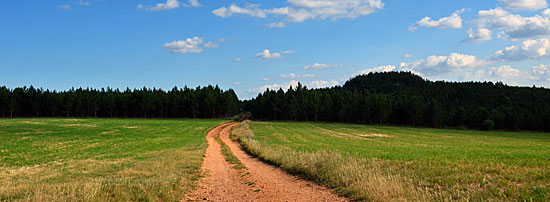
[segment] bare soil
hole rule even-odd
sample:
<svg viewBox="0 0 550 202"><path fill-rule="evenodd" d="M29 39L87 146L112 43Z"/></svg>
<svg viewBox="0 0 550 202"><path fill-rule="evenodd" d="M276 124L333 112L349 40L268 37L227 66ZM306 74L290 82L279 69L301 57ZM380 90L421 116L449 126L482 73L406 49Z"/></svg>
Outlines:
<svg viewBox="0 0 550 202"><path fill-rule="evenodd" d="M223 124L210 131L207 135L208 146L202 166L202 171L208 176L199 180L199 188L186 197L188 201L291 201L314 201L318 202L325 201L349 201L346 199L338 196L332 192L332 190L309 181L304 180L286 173L279 168L264 163L250 156L241 149L239 144L229 139L231 128L239 123L231 123L227 124ZM242 163L248 169L242 170L235 170L232 165L227 162L221 152L221 145L214 139L219 135L223 142L229 146L232 152Z"/></svg>

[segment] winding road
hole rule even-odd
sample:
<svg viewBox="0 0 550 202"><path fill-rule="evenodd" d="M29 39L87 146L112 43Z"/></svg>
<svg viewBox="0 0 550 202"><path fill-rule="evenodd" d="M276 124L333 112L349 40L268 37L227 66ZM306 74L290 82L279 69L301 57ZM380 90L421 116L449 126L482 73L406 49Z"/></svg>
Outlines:
<svg viewBox="0 0 550 202"><path fill-rule="evenodd" d="M187 196L187 201L237 201L241 202L246 201L313 201L317 202L326 201L349 201L346 199L335 195L332 190L309 181L304 180L286 173L279 168L264 163L255 158L250 156L241 149L239 144L229 139L232 127L240 123L227 123L218 126L207 133L207 138L208 145L202 166L202 171L206 177L199 180L199 188ZM229 164L221 152L221 145L214 139L219 135L224 144L228 145L232 152L242 163L248 169L238 170L233 168L234 165Z"/></svg>

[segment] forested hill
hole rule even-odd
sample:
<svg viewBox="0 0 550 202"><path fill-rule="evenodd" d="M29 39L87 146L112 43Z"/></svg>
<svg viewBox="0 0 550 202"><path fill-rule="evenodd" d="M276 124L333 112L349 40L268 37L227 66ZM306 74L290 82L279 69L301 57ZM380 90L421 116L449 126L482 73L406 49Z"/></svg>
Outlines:
<svg viewBox="0 0 550 202"><path fill-rule="evenodd" d="M286 92L269 90L244 103L245 109L251 111L254 118L264 120L333 121L340 122L403 125L435 127L465 127L477 129L492 129L550 131L550 89L530 87L514 87L505 85L501 83L483 82L455 82L429 81L411 73L405 72L390 72L386 73L372 73L355 77L346 82L343 86L323 89L311 89L301 86L291 89Z"/></svg>
<svg viewBox="0 0 550 202"><path fill-rule="evenodd" d="M175 87L171 90L166 91L154 88L130 89L122 90L109 88L105 89L78 88L60 92L40 89L32 86L12 89L0 86L0 117L94 117L149 118L214 118L229 117L239 113L239 101L235 93L232 89L225 91L216 86L211 86L192 88L179 88Z"/></svg>

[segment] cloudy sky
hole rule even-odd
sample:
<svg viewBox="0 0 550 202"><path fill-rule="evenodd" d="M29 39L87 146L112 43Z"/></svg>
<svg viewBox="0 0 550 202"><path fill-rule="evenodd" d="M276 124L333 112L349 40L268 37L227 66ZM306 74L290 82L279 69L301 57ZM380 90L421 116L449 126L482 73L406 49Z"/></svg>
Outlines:
<svg viewBox="0 0 550 202"><path fill-rule="evenodd" d="M64 90L73 87L90 87L139 88L144 86L162 88L218 84L223 89L234 88L241 99L247 99L268 88L287 88L300 82L309 87L324 87L342 84L355 75L377 71L410 71L432 80L467 81L501 81L513 85L550 87L550 11L547 0L417 0L413 1L393 0L283 0L275 1L241 0L138 0L125 1L105 0L72 1L68 0L44 1L16 0L3 2L0 10L0 85L11 87L32 85L50 89Z"/></svg>

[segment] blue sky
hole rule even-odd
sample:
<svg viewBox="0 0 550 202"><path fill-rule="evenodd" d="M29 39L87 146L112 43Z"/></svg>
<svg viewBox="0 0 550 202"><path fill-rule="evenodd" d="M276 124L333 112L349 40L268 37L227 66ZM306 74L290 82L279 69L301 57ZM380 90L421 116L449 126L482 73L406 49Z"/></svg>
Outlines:
<svg viewBox="0 0 550 202"><path fill-rule="evenodd" d="M513 85L550 87L550 13L546 0L421 0L417 1L375 0L291 0L269 1L247 0L145 0L125 1L103 0L73 1L65 0L35 1L6 1L0 9L0 85L15 87L32 85L50 89L64 90L74 87L87 87L140 88L144 86L162 88L217 84L223 89L234 88L241 99L248 99L267 88L287 88L300 82L309 87L323 87L342 84L354 75L376 71L411 71L433 80L468 81L501 81Z"/></svg>

